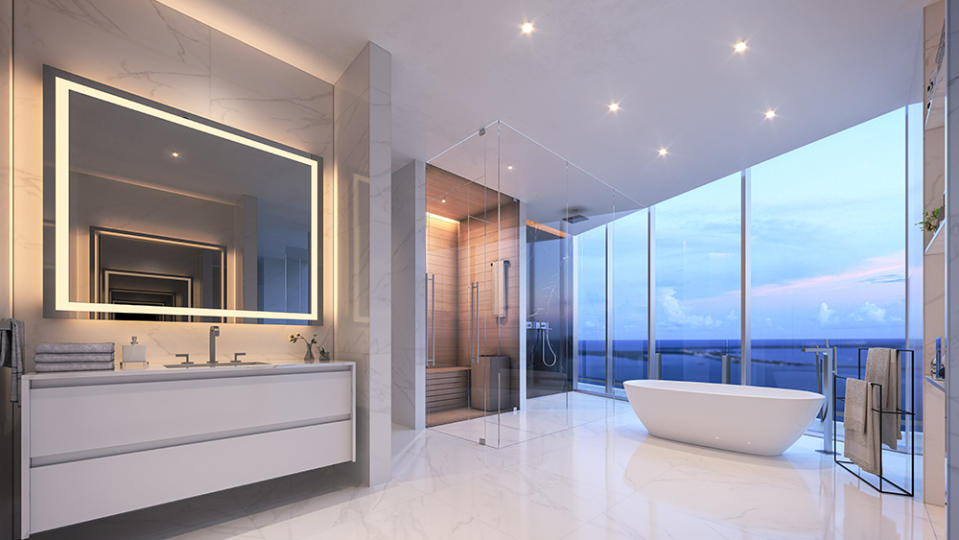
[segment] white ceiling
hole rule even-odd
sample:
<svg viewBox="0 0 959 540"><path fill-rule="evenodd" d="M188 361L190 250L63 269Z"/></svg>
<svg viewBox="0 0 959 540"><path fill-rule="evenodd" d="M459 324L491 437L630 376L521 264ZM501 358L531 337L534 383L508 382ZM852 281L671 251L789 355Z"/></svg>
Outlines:
<svg viewBox="0 0 959 540"><path fill-rule="evenodd" d="M926 0L593 0L444 0L398 1L323 0L160 0L167 4L333 83L369 39L393 53L393 136L394 170L411 158L428 159L491 121L502 120L644 204L654 203L879 115L921 98L921 8ZM743 55L732 54L732 44L746 38L750 49ZM525 18L535 23L536 31L528 37L518 30ZM776 108L778 118L764 121L763 110ZM620 113L607 113L609 101L621 102ZM666 160L655 155L660 145L670 148Z"/></svg>

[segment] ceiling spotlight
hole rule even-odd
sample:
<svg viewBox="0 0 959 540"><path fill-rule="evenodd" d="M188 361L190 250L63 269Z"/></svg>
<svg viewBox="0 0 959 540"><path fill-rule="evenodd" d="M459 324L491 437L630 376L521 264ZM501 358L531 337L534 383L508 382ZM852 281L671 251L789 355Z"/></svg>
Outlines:
<svg viewBox="0 0 959 540"><path fill-rule="evenodd" d="M528 35L532 33L535 29L535 27L533 23L529 21L525 21L520 27L522 33Z"/></svg>
<svg viewBox="0 0 959 540"><path fill-rule="evenodd" d="M612 112L617 112L620 110L620 106L618 102L611 102L608 106L609 111Z"/></svg>
<svg viewBox="0 0 959 540"><path fill-rule="evenodd" d="M747 42L743 41L738 41L738 42L734 44L733 48L735 53L739 53L741 54L745 52L748 48Z"/></svg>
<svg viewBox="0 0 959 540"><path fill-rule="evenodd" d="M169 155L174 158L179 158L180 156L179 152L174 151Z"/></svg>
<svg viewBox="0 0 959 540"><path fill-rule="evenodd" d="M444 197L442 200L441 198L441 203L444 203L444 205L447 201Z"/></svg>
<svg viewBox="0 0 959 540"><path fill-rule="evenodd" d="M773 109L769 109L765 111L764 116L767 119L771 119L775 118L777 114L775 110Z"/></svg>
<svg viewBox="0 0 959 540"><path fill-rule="evenodd" d="M664 147L660 147L657 152L660 157L664 157L668 155L668 149Z"/></svg>
<svg viewBox="0 0 959 540"><path fill-rule="evenodd" d="M507 170L513 170L513 165L510 164L506 166Z"/></svg>

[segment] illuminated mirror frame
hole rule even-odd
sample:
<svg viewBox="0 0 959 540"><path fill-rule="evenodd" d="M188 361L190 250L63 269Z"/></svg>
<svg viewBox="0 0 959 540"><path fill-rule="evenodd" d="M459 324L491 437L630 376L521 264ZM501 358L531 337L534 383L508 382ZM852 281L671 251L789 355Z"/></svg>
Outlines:
<svg viewBox="0 0 959 540"><path fill-rule="evenodd" d="M196 317L229 317L255 319L279 319L309 321L320 321L319 298L320 285L319 276L319 210L320 200L319 179L322 158L123 91L44 65L44 125L45 201L50 188L54 191L53 215L44 217L54 219L54 308L59 312L123 313ZM195 308L80 302L71 301L69 295L70 272L69 255L69 199L70 193L69 170L69 99L71 91L122 107L307 165L310 169L311 224L310 245L310 313L297 313L208 308ZM45 204L45 214L49 214L49 204Z"/></svg>

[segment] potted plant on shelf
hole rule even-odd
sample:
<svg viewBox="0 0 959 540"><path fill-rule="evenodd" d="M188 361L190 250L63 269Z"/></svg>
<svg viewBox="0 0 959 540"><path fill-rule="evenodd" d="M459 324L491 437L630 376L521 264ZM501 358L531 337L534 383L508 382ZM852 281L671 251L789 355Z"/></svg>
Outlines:
<svg viewBox="0 0 959 540"><path fill-rule="evenodd" d="M304 358L304 363L315 363L315 358L312 351L312 346L318 343L317 339L315 334L311 339L307 340L302 334L298 333L290 336L290 342L295 343L302 340L306 344L307 348Z"/></svg>
<svg viewBox="0 0 959 540"><path fill-rule="evenodd" d="M925 211L923 214L923 220L917 224L923 231L930 232L935 232L941 223L944 216L944 207L939 207L929 211Z"/></svg>

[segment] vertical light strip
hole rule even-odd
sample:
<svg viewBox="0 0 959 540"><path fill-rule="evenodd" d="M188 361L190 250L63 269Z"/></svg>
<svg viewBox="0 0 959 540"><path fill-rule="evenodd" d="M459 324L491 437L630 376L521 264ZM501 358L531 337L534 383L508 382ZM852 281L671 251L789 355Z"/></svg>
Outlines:
<svg viewBox="0 0 959 540"><path fill-rule="evenodd" d="M751 385L751 170L747 168L741 172L741 284L741 311L740 315L741 325L741 385Z"/></svg>
<svg viewBox="0 0 959 540"><path fill-rule="evenodd" d="M655 206L650 206L648 210L648 235L647 239L648 261L648 286L647 290L648 322L648 379L661 379L661 363L656 350L656 311L655 307L656 297L656 265L655 232L656 228L655 215Z"/></svg>
<svg viewBox="0 0 959 540"><path fill-rule="evenodd" d="M8 317L14 317L14 233L14 79L13 58L15 25L11 23L10 42L10 52L7 59L8 63L8 154L7 162L8 172L8 267ZM13 22L13 2L10 2L9 18Z"/></svg>
<svg viewBox="0 0 959 540"><path fill-rule="evenodd" d="M314 159L310 165L311 179L311 245L310 249L311 253L311 269L309 293L310 295L310 312L314 317L314 321L322 317L320 310L318 298L320 293L318 289L320 283L319 274L319 233L320 229L319 225L320 213L318 201L320 188L318 180L318 164Z"/></svg>
<svg viewBox="0 0 959 540"><path fill-rule="evenodd" d="M66 80L56 77L55 82L55 262L55 305L57 310L67 310L69 301L69 193L69 87Z"/></svg>

